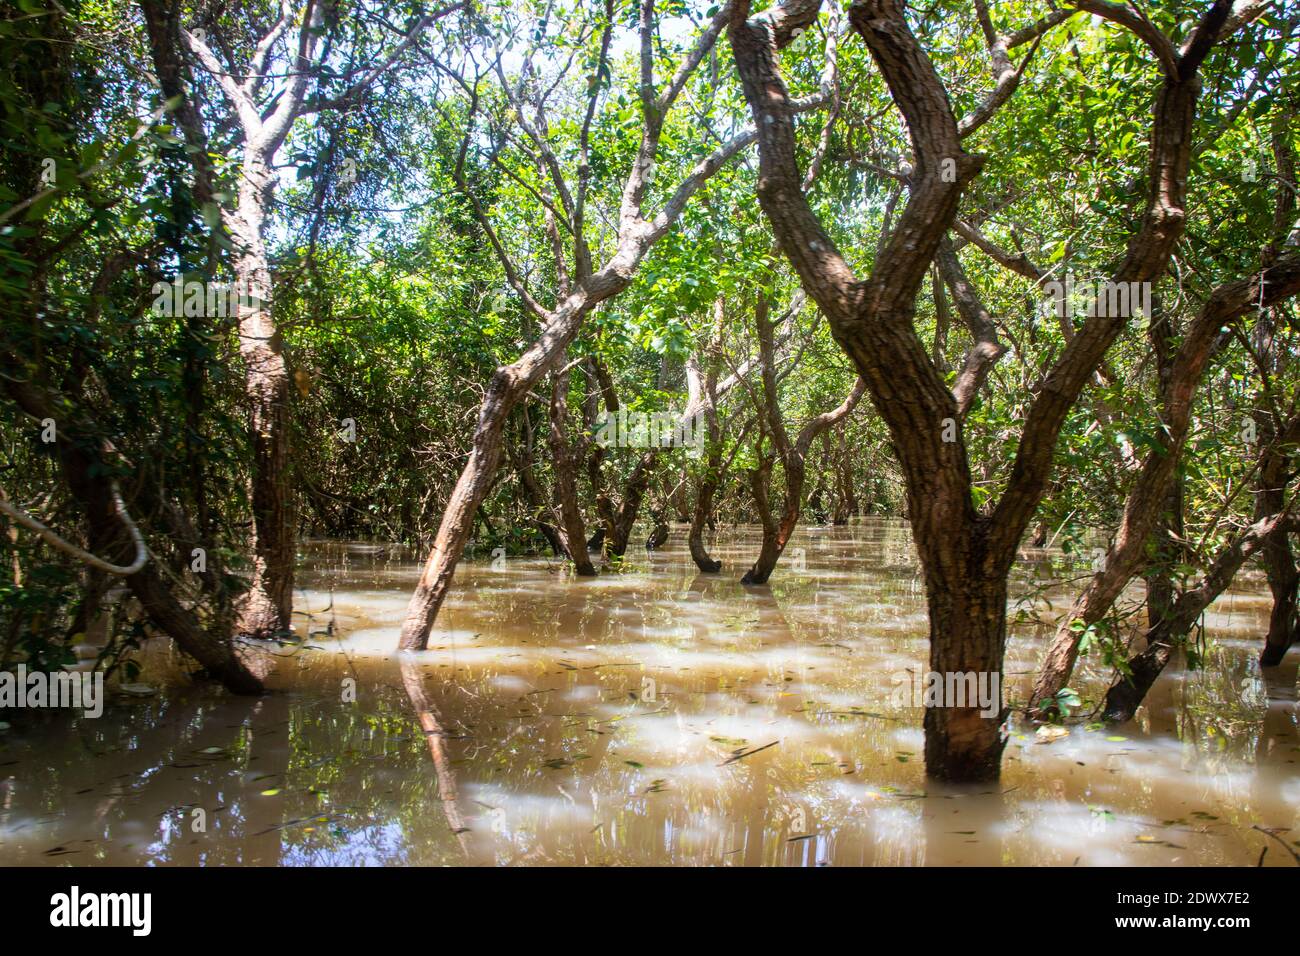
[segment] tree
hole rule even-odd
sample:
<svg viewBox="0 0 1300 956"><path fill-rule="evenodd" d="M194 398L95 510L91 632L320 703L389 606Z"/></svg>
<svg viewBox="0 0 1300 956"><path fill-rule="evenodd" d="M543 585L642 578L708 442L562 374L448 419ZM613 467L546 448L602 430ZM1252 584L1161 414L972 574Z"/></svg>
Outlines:
<svg viewBox="0 0 1300 956"><path fill-rule="evenodd" d="M240 352L244 363L248 437L253 453L249 487L254 521L250 546L253 578L241 601L238 630L260 638L290 631L296 544L289 441L290 376L282 338L273 315L273 279L266 238L277 186L275 160L299 117L353 109L434 23L466 6L458 2L418 16L401 39L384 53L368 56L364 41L355 43L349 68L340 73L319 54L322 49L336 55L334 40L347 41L347 21L339 7L309 0L301 7L288 0L271 10L251 9L243 34L226 35L224 24L208 11L200 11L202 26L186 29L180 22L182 6L154 0L141 0L152 54L163 95L180 100L175 116L187 142L201 201L208 202L229 240L232 271L241 293L237 319ZM240 153L233 179L233 202L218 190L210 151L215 147ZM206 122L199 108L205 83L215 84L227 107ZM195 82L196 69L205 79Z"/></svg>
<svg viewBox="0 0 1300 956"><path fill-rule="evenodd" d="M983 3L976 3L998 80L992 94L960 121L953 113L946 87L913 33L899 0L867 0L851 5L849 23L866 44L906 124L913 152L907 204L867 279L859 281L802 193L787 88L777 66L778 51L817 17L818 0L792 0L750 19L748 2L736 2L729 30L737 67L759 131L760 178L757 195L783 251L830 323L836 339L858 368L889 431L907 484L908 509L927 587L931 670L942 673L1001 672L1006 634L1007 579L1021 538L1051 479L1053 449L1067 415L1130 316L1103 314L1088 318L1048 372L1026 416L1006 489L989 513L975 509L959 399L987 363L977 355L949 389L917 334L914 322L916 294L957 215L962 194L986 163L961 145L1014 92L1018 75L1008 61L1008 52L1033 41L1073 11L1054 14L1009 36L996 33ZM1131 30L1153 53L1161 75L1152 121L1145 211L1109 281L1113 284L1150 283L1161 275L1185 222L1185 199L1200 66L1216 43L1263 10L1259 4L1236 9L1226 0L1218 0L1203 14L1180 48L1149 21L1114 3L1088 1L1076 5ZM1002 715L987 718L971 707L930 707L925 714L927 773L953 782L996 779L1000 771Z"/></svg>
<svg viewBox="0 0 1300 956"><path fill-rule="evenodd" d="M547 39L545 22L535 30L532 51L524 57L523 90L533 87L527 100L518 84L507 78L499 53L489 52L490 68L537 178L539 203L552 219L550 231L556 274L567 278L549 307L534 296L486 210L477 201L464 171L464 160L477 133L470 127L462 140L458 179L495 253L501 261L512 291L541 326L541 334L516 361L498 369L485 390L467 463L448 502L435 541L409 605L398 646L404 649L423 649L471 532L475 513L487 494L502 455L502 435L509 413L536 383L557 364L593 309L627 289L649 249L666 234L707 179L755 141L754 130L737 131L707 155L690 164L674 188L653 190L663 197L657 211L651 209L651 180L657 165L666 165L660 153L663 135L674 104L723 29L727 11L719 10L703 27L665 82L656 78L657 16L654 0L643 0L639 9L635 91L641 116L639 140L622 183L605 254L598 263L588 206L594 181L590 162L592 122L603 99L605 70L614 22L612 5L606 4L585 93L571 126L579 132L565 164L555 145L543 87L530 76L532 56ZM472 78L450 70L465 93L471 122L479 113L486 68ZM794 107L803 110L822 101L819 96ZM568 247L555 241L563 228Z"/></svg>

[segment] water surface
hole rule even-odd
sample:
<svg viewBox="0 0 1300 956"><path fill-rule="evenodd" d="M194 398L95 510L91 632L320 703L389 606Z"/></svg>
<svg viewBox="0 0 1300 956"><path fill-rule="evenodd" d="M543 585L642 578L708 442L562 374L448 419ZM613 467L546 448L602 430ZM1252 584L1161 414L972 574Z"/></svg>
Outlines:
<svg viewBox="0 0 1300 956"><path fill-rule="evenodd" d="M924 600L905 523L874 521L843 528L802 530L767 588L743 588L736 582L758 548L752 529L724 530L713 552L726 563L722 575L698 575L686 552L681 527L661 552L632 555L629 570L583 581L548 559L475 560L463 565L426 653L392 653L419 565L413 554L376 544L306 544L297 604L306 646L275 648L265 662L271 694L248 701L187 680L170 651L152 649L140 679L161 689L152 698L114 699L97 721L61 713L26 714L0 737L0 864L276 864L1148 865L1297 865L1286 848L1255 827L1273 830L1293 851L1300 842L1300 744L1296 706L1296 652L1265 682L1255 662L1270 603L1259 576L1247 576L1206 615L1210 668L1192 673L1171 665L1134 723L1114 729L1073 724L1067 737L1044 744L1031 727L1014 724L998 786L946 789L924 778L920 708L899 700L905 673L927 669ZM1073 588L1049 584L1068 572L1027 552L1012 597L1046 615L1069 606ZM1022 701L1051 628L1026 622L1014 628L1006 663L1006 697ZM1073 682L1086 698L1104 694L1108 673L1092 663Z"/></svg>

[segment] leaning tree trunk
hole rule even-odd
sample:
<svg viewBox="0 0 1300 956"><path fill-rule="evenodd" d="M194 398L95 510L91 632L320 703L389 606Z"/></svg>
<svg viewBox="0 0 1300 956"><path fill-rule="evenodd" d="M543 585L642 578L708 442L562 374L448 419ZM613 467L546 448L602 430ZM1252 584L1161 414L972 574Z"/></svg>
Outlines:
<svg viewBox="0 0 1300 956"><path fill-rule="evenodd" d="M229 633L205 631L193 613L177 600L159 574L155 560L150 559L139 570L123 578L153 625L171 637L183 651L199 662L207 672L234 693L255 694L262 692L261 681L251 672L237 652ZM88 542L91 551L116 565L131 565L137 548L118 515L109 468L95 449L94 428L81 435L65 418L65 426L59 429L57 450L61 469L71 492L85 510L89 528ZM60 397L46 397L30 384L12 375L13 363L2 363L7 374L0 381L20 408L37 420L56 417L57 411L71 406Z"/></svg>
<svg viewBox="0 0 1300 956"><path fill-rule="evenodd" d="M173 638L181 650L198 661L207 674L237 694L259 694L262 690L261 682L240 658L228 634L207 632L192 613L177 600L159 574L156 561L149 561L138 571L123 579L154 627ZM89 545L92 553L101 554L114 563L128 564L135 549L115 515L111 487L101 464L69 444L60 449L64 472L71 490L85 508L89 524Z"/></svg>
<svg viewBox="0 0 1300 956"><path fill-rule="evenodd" d="M1220 285L1213 291L1185 332L1182 342L1167 372L1161 359L1163 429L1158 435L1159 446L1149 452L1127 495L1120 525L1101 572L1095 575L1060 622L1052 644L1041 667L1031 695L1031 713L1041 718L1046 713L1040 702L1053 699L1068 680L1076 660L1082 629L1074 626L1076 620L1088 626L1104 618L1147 556L1146 547L1164 509L1189 428L1194 397L1223 327L1261 304L1267 305L1300 292L1300 256L1292 255L1274 262L1259 275Z"/></svg>
<svg viewBox="0 0 1300 956"><path fill-rule="evenodd" d="M1279 512L1256 521L1242 534L1222 548L1202 578L1178 598L1169 614L1147 632L1146 648L1128 659L1128 673L1113 684L1107 694L1102 710L1104 719L1110 722L1123 722L1131 719L1170 659L1175 648L1181 645L1207 607L1227 588L1242 565L1265 546L1273 536L1286 534L1290 519L1286 512Z"/></svg>
<svg viewBox="0 0 1300 956"><path fill-rule="evenodd" d="M261 232L273 174L269 167L246 161L243 169L237 228L232 230L240 247L233 263L239 291L238 320L241 356L245 365L245 391L249 440L253 458L250 482L253 528L251 546L252 578L248 592L239 599L237 630L262 639L290 630L296 544L294 538L293 497L289 479L289 380L281 339L271 315L271 276Z"/></svg>
<svg viewBox="0 0 1300 956"><path fill-rule="evenodd" d="M627 482L619 505L616 509L607 496L598 503L607 531L603 543L605 554L619 559L625 555L636 519L656 469L659 457L653 448L642 453Z"/></svg>
<svg viewBox="0 0 1300 956"><path fill-rule="evenodd" d="M554 314L539 338L513 364L497 368L485 390L468 460L449 499L429 557L409 604L399 640L400 650L424 650L435 619L452 583L454 572L472 532L476 512L491 489L503 451L503 431L510 412L560 358L578 332L583 318L592 306L592 297L586 291L573 294Z"/></svg>
<svg viewBox="0 0 1300 956"><path fill-rule="evenodd" d="M496 371L484 396L469 458L448 501L432 550L408 606L407 615L399 640L400 650L423 650L427 645L429 631L450 587L456 566L471 535L476 512L489 491L502 454L502 434L508 414L532 382L511 365ZM542 368L532 380L541 376Z"/></svg>
<svg viewBox="0 0 1300 956"><path fill-rule="evenodd" d="M762 585L767 583L781 556L797 521L797 512L790 521L788 514L784 515L779 523L764 530L759 554L754 563L741 579L743 585Z"/></svg>

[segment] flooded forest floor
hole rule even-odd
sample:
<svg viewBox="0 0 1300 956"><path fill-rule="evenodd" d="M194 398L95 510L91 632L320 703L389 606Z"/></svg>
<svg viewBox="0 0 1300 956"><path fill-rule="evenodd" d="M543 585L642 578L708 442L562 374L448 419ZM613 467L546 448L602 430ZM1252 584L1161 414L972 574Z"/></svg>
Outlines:
<svg viewBox="0 0 1300 956"><path fill-rule="evenodd" d="M0 862L7 864L401 864L1012 865L1297 864L1287 849L1300 847L1300 764L1295 651L1266 683L1255 661L1271 604L1261 578L1247 574L1206 614L1207 667L1170 666L1132 724L1104 728L1081 719L1051 741L1014 718L998 787L944 788L924 778L920 700L908 699L913 676L928 670L924 597L905 523L883 521L800 531L767 588L742 588L736 579L758 548L755 530L725 529L712 552L725 563L722 575L697 574L678 527L662 552L630 554L627 570L582 581L548 558L480 559L463 564L426 653L398 655L392 649L419 566L415 554L377 544L306 543L296 603L303 644L267 648L268 696L243 700L187 679L170 650L149 648L139 680L159 690L148 697L113 697L99 720L61 712L28 716L0 735ZM1047 621L1074 597L1060 561L1021 563L1011 593ZM1030 621L1012 627L1003 695L1022 704L1051 627ZM1111 674L1095 658L1084 660L1071 686L1095 702Z"/></svg>

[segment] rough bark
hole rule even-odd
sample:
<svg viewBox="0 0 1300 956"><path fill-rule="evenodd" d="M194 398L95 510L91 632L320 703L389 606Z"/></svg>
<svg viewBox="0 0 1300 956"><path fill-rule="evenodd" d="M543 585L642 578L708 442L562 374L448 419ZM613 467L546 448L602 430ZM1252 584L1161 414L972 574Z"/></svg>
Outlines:
<svg viewBox="0 0 1300 956"><path fill-rule="evenodd" d="M271 273L262 235L272 190L273 174L268 162L250 154L245 159L236 214L231 219L232 232L238 245L233 267L241 289L253 291L250 300L239 302L238 321L240 353L245 365L245 391L249 441L253 459L249 480L253 522L251 542L252 576L249 589L238 601L237 630L262 639L291 630L292 597L296 551L293 492L289 471L289 376L281 337L271 314Z"/></svg>
<svg viewBox="0 0 1300 956"><path fill-rule="evenodd" d="M747 4L738 4L729 32L738 67L759 131L760 162L759 199L784 252L831 323L832 334L857 367L892 435L907 481L908 505L931 599L932 651L950 665L1000 658L1002 635L988 633L985 620L955 620L969 602L956 600L955 588L981 578L998 580L997 568L986 569L983 549L978 546L965 450L961 442L941 441L941 422L958 416L956 404L912 327L915 295L955 214L962 187L977 173L982 161L963 152L945 90L907 25L901 7L891 1L856 5L850 10L850 22L865 42L902 110L912 136L916 170L908 202L868 281L858 282L802 195L787 94L775 62L776 50L817 17L817 2L791 2L746 22ZM968 715L927 715L927 771L949 779L986 779L995 775L1001 748L996 720L990 732L968 725Z"/></svg>
<svg viewBox="0 0 1300 956"><path fill-rule="evenodd" d="M948 389L913 327L916 294L956 216L963 188L979 173L984 158L967 154L944 85L911 32L900 0L861 0L850 8L850 23L867 46L906 123L914 159L907 204L867 280L858 281L801 192L789 95L776 63L777 51L818 16L818 0L791 0L750 19L747 1L734 3L729 33L744 91L757 124L760 162L758 198L785 255L830 321L833 336L858 369L889 432L905 478L907 507L925 578L931 617L931 659L937 671L1000 671L1005 640L1005 584L1019 544L1050 479L1055 442L1071 408L1127 321L1125 316L1094 317L1085 322L1046 377L1027 415L1006 490L990 516L978 515L972 503L970 469L960 431L959 398ZM1183 207L1199 81L1195 73L1232 10L1228 0L1218 0L1194 30L1181 55L1160 35L1171 53L1154 112L1146 210L1112 279L1115 283L1152 281L1163 271L1186 221ZM927 773L948 780L990 780L998 776L1001 749L1000 718L931 708L926 715ZM943 440L954 429L957 441Z"/></svg>
<svg viewBox="0 0 1300 956"><path fill-rule="evenodd" d="M1006 579L942 580L927 588L930 644L929 671L940 674L969 673L1001 674L1006 637ZM1007 714L1004 707L993 717L984 717L978 707L927 707L924 718L926 767L928 775L957 782L997 779L1005 740L1000 728ZM959 560L963 556L954 551L951 557ZM957 565L958 560L940 566Z"/></svg>

